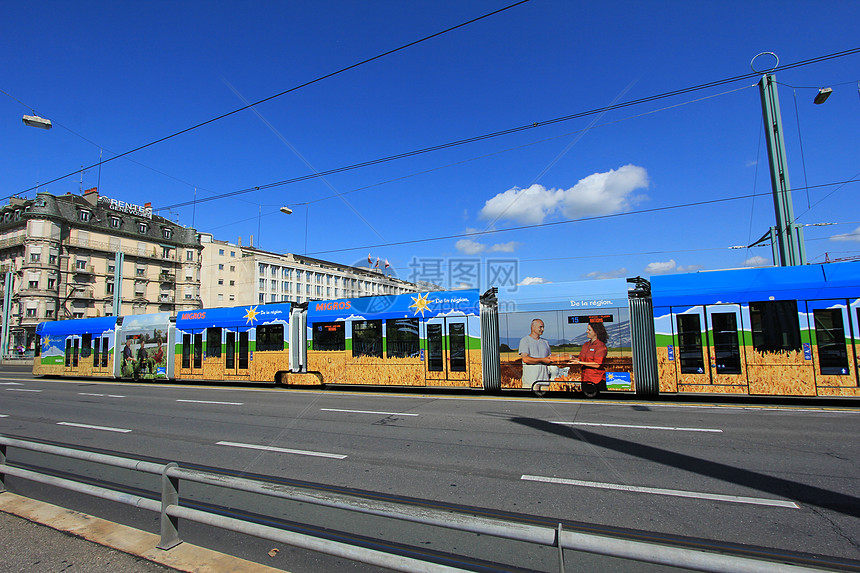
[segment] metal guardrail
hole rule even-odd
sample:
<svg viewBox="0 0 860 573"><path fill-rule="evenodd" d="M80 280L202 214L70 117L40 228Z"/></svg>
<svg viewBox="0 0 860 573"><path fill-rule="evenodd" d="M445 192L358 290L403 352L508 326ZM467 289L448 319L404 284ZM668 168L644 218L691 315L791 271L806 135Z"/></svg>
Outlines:
<svg viewBox="0 0 860 573"><path fill-rule="evenodd" d="M327 493L323 495L314 490L182 468L175 462L162 464L15 439L0 435L0 492L6 491L5 477L9 475L161 513L159 549L169 550L182 542L179 533L179 520L183 519L335 556L404 572L452 573L466 570L250 522L180 505L179 484L183 480L348 511L558 548L559 571L564 572L564 549L584 552L700 571L732 573L770 573L775 570L791 573L819 572L827 570L702 551L564 530L562 523L554 528L407 505ZM6 449L11 447L102 464L161 476L162 488L160 501L8 465Z"/></svg>

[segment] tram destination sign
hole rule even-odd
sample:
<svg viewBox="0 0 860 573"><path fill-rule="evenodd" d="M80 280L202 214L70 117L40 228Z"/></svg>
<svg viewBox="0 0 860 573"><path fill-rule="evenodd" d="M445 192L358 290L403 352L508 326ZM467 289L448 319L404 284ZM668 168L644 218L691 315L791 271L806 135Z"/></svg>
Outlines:
<svg viewBox="0 0 860 573"><path fill-rule="evenodd" d="M583 324L601 322L599 323L608 322L613 322L613 315L609 314L601 314L597 315L572 315L568 316L568 324Z"/></svg>

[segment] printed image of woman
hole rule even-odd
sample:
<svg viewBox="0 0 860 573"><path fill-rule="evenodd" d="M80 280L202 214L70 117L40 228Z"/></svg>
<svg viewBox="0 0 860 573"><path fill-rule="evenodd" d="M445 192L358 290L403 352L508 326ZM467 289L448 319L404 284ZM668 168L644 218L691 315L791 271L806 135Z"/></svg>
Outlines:
<svg viewBox="0 0 860 573"><path fill-rule="evenodd" d="M603 364L607 354L607 346L608 336L603 323L589 323L586 329L587 342L583 344L577 361L582 367L582 388L586 396L593 397L597 395L601 386L605 383L605 370Z"/></svg>

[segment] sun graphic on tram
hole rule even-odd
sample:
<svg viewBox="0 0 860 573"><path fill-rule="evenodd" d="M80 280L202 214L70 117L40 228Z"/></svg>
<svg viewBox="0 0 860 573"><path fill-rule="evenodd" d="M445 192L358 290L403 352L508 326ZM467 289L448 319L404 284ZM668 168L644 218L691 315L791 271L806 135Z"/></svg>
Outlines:
<svg viewBox="0 0 860 573"><path fill-rule="evenodd" d="M253 324L256 318L259 313L256 306L252 307L249 307L244 317L246 320L246 324Z"/></svg>
<svg viewBox="0 0 860 573"><path fill-rule="evenodd" d="M422 296L419 292L417 297L410 297L414 302L409 308L415 308L414 314L416 315L420 312L423 318L425 310L428 310L429 303L428 299L429 293Z"/></svg>

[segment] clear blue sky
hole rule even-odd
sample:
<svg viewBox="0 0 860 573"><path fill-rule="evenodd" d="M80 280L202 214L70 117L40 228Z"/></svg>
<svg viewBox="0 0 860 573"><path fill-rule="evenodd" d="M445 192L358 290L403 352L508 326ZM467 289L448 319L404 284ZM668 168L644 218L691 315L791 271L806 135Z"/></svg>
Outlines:
<svg viewBox="0 0 860 573"><path fill-rule="evenodd" d="M240 237L270 251L300 253L349 264L387 258L400 278L434 278L450 287L475 278L469 261L516 261L516 282L559 281L770 264L770 247L730 251L758 239L775 222L757 86L754 78L327 176L186 206L179 204L212 197L601 108L749 73L753 56L775 51L782 66L860 47L859 2L736 1L586 2L534 0L279 97L61 181L46 182L88 166L130 150L506 6L511 1L117 2L37 2L5 2L0 10L0 90L0 114L2 195L35 196L35 186L58 195L98 186L101 194L138 204L150 202L160 215L235 243ZM860 53L777 73L797 222L839 224L805 229L809 261L860 254L860 184L828 185L860 178ZM31 109L55 123L51 132L25 127L20 118ZM823 106L811 102L821 86L833 86L833 94ZM532 227L478 236L468 232ZM485 265L475 286L488 287ZM295 210L289 217L277 211L282 204ZM703 201L719 201L702 206L670 208ZM437 241L410 241L464 234Z"/></svg>

